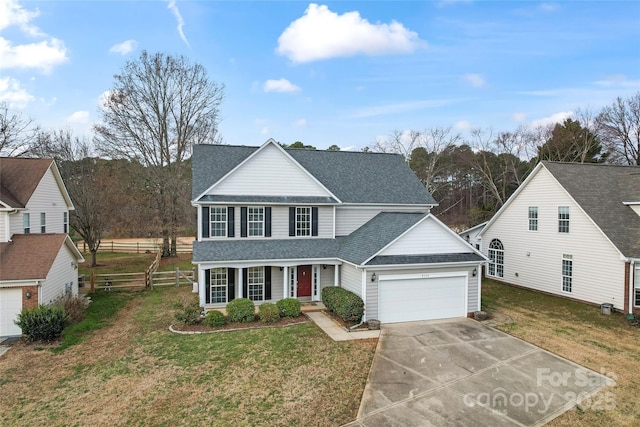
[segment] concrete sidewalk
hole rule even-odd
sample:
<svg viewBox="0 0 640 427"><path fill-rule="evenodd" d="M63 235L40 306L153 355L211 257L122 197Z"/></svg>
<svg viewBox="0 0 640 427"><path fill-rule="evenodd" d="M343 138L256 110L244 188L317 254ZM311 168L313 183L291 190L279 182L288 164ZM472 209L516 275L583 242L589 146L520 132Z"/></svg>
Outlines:
<svg viewBox="0 0 640 427"><path fill-rule="evenodd" d="M343 326L339 325L321 311L312 311L304 313L315 323L330 337L335 341L344 341L362 339L379 338L380 334L380 330L369 330L348 332Z"/></svg>

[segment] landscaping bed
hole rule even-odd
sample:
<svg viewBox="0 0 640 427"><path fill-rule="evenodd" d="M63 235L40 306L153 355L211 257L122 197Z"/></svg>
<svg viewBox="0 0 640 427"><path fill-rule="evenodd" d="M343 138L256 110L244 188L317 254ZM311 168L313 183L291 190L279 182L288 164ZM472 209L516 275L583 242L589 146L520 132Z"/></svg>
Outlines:
<svg viewBox="0 0 640 427"><path fill-rule="evenodd" d="M208 326L201 322L193 325L189 325L182 323L177 323L172 325L172 328L177 331L184 332L195 332L204 333L222 331L234 331L238 330L262 328L281 327L305 323L310 321L307 316L301 314L300 316L292 318L293 317L283 317L279 320L275 322L267 323L257 320L251 322L235 323L227 323L221 326L212 327Z"/></svg>

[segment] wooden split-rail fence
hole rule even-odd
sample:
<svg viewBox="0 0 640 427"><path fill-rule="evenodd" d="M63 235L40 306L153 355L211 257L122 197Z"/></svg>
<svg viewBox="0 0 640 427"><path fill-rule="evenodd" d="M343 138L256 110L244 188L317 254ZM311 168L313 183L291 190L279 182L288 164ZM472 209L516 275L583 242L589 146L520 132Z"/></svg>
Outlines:
<svg viewBox="0 0 640 427"><path fill-rule="evenodd" d="M153 262L144 272L126 273L97 274L92 272L89 278L90 291L118 289L137 289L152 288L155 286L168 286L172 285L178 287L182 285L192 285L195 280L195 269L185 271L177 269L172 271L157 271L160 260L160 252L158 252Z"/></svg>

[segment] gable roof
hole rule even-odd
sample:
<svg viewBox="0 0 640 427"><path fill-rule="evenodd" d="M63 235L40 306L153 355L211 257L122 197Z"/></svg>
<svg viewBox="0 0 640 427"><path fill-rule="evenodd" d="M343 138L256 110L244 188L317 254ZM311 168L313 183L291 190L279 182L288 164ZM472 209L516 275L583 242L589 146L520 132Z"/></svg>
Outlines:
<svg viewBox="0 0 640 427"><path fill-rule="evenodd" d="M55 259L65 243L81 263L84 259L67 234L55 233L49 234L16 234L12 236L12 242L0 242L0 281L23 280L45 280Z"/></svg>
<svg viewBox="0 0 640 427"><path fill-rule="evenodd" d="M341 201L347 203L364 203L438 205L433 198L420 182L400 155L392 154L334 151L295 149L285 149L287 154ZM192 200L197 198L261 147L256 147L221 145L195 145L192 153L193 171ZM275 143L270 140L266 144Z"/></svg>
<svg viewBox="0 0 640 427"><path fill-rule="evenodd" d="M640 166L625 166L552 162L544 161L543 165L603 232L625 257L640 258L640 218L626 202L640 202Z"/></svg>
<svg viewBox="0 0 640 427"><path fill-rule="evenodd" d="M574 200L624 257L640 258L640 216L636 214L631 206L624 203L640 201L640 166L624 166L582 163L555 162L544 161L539 163L515 192L491 219L479 234L483 235L524 188L539 172L542 168L546 169Z"/></svg>
<svg viewBox="0 0 640 427"><path fill-rule="evenodd" d="M74 208L71 200L65 187L55 162L51 159L17 158L0 157L0 203L9 208L25 208L31 197L48 170L51 169L69 209Z"/></svg>

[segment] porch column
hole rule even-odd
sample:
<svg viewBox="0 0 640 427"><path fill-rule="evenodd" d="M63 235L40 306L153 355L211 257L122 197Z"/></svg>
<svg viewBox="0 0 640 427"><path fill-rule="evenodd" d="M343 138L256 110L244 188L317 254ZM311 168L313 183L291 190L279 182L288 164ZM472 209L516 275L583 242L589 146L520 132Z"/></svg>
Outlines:
<svg viewBox="0 0 640 427"><path fill-rule="evenodd" d="M236 284L237 292L237 298L243 298L243 268L237 268L237 286Z"/></svg>
<svg viewBox="0 0 640 427"><path fill-rule="evenodd" d="M207 271L199 266L198 267L198 279L199 277L198 287L199 301L200 307L204 307L206 302L206 283L205 274L207 274Z"/></svg>
<svg viewBox="0 0 640 427"><path fill-rule="evenodd" d="M286 266L282 268L282 298L289 298L288 291L289 293L289 286L287 286L287 282L289 278L289 267Z"/></svg>
<svg viewBox="0 0 640 427"><path fill-rule="evenodd" d="M339 270L340 266L336 264L334 270L334 286L338 286L339 284Z"/></svg>

